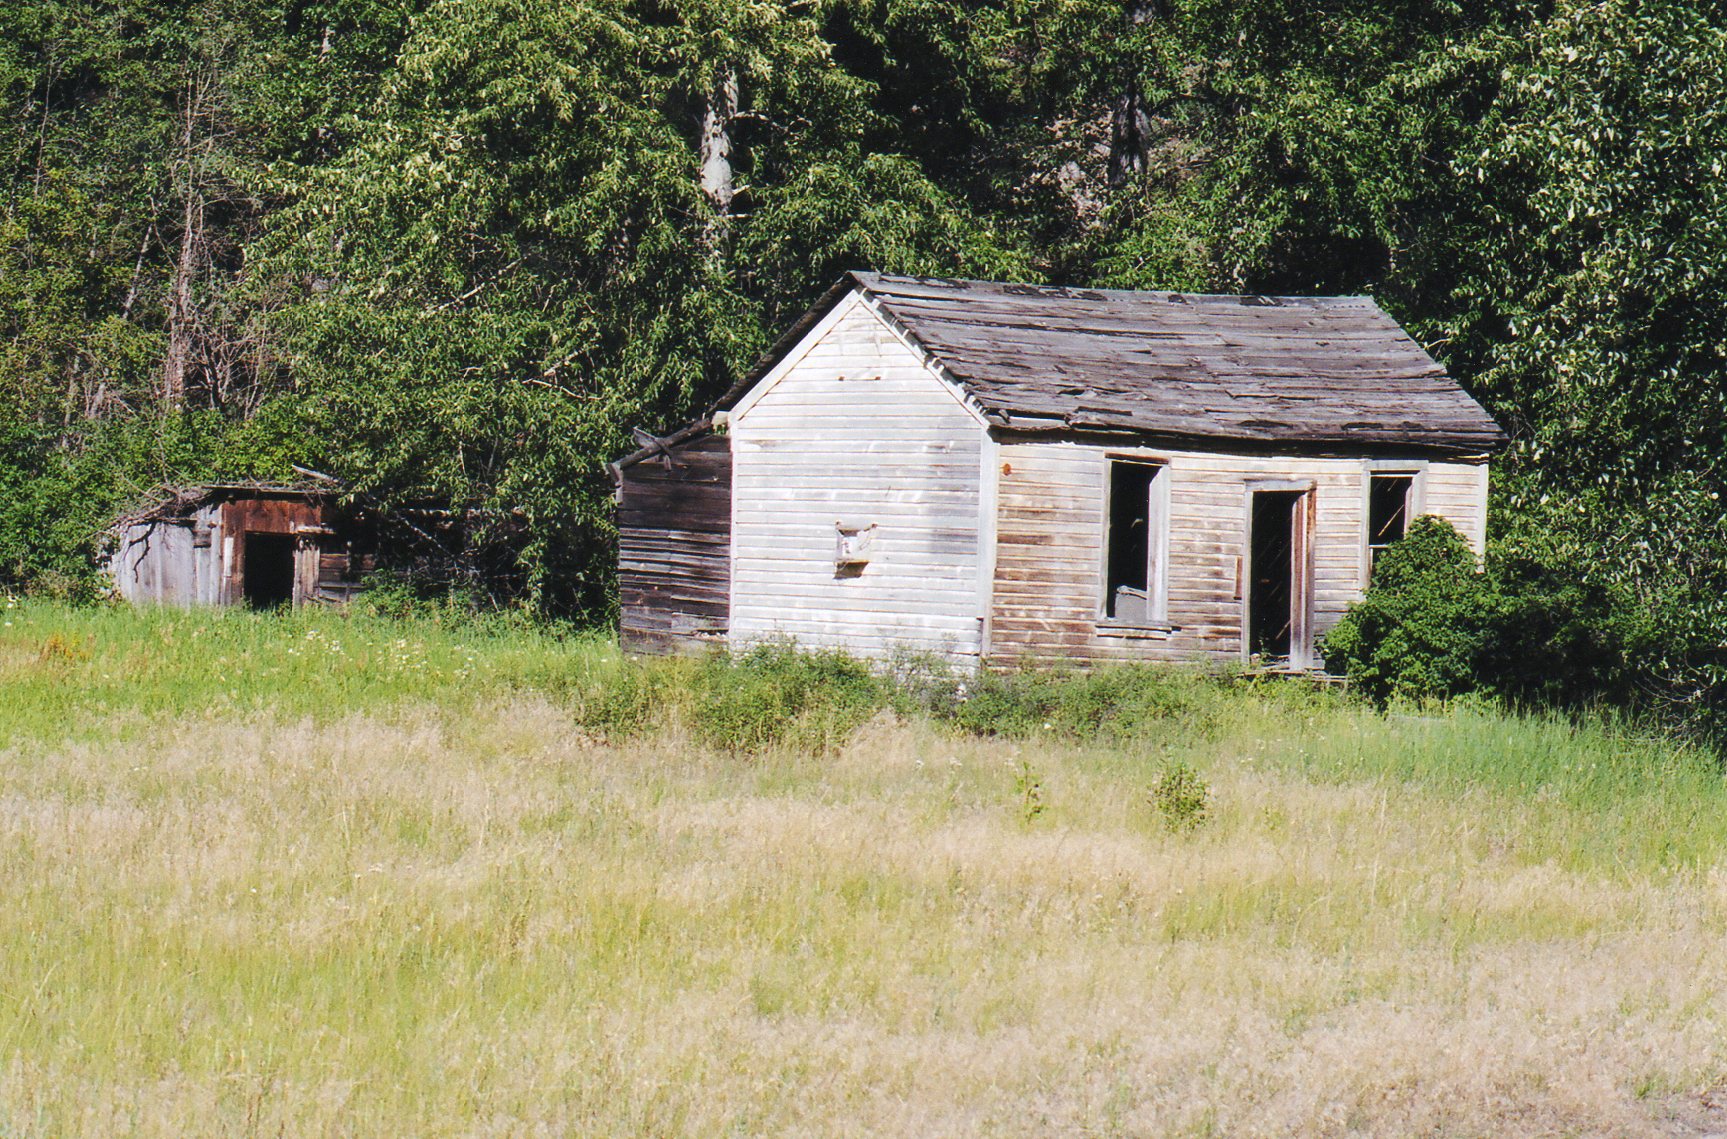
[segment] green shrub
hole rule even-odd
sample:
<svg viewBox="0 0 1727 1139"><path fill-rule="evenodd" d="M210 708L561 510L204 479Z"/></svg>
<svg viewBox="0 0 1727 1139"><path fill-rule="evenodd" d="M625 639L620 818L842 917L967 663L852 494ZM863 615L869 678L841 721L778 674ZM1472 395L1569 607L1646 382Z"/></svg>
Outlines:
<svg viewBox="0 0 1727 1139"><path fill-rule="evenodd" d="M886 702L887 689L862 661L837 651L805 652L788 643L761 644L735 660L717 656L709 659L695 676L690 712L692 731L704 743L733 752L753 753L781 744L827 753L842 745L863 722Z"/></svg>
<svg viewBox="0 0 1727 1139"><path fill-rule="evenodd" d="M609 667L597 668L585 673L570 693L574 718L583 726L610 739L623 739L640 734L662 723L670 695L670 671L665 665L650 665L628 658L621 658Z"/></svg>
<svg viewBox="0 0 1727 1139"><path fill-rule="evenodd" d="M1075 739L1127 739L1175 725L1188 730L1206 731L1211 721L1207 679L1188 670L1159 665L1108 665L1086 673L1028 669L1007 673L979 673L944 691L942 700L925 703L924 708L933 716L974 734L1020 738L1052 734Z"/></svg>
<svg viewBox="0 0 1727 1139"><path fill-rule="evenodd" d="M1170 830L1179 832L1195 830L1207 820L1209 808L1210 787L1193 768L1178 760L1164 766L1152 788L1149 800Z"/></svg>
<svg viewBox="0 0 1727 1139"><path fill-rule="evenodd" d="M1320 648L1329 669L1345 673L1357 689L1378 700L1394 697L1450 697L1481 688L1483 652L1489 642L1496 600L1487 581L1478 573L1474 552L1448 522L1426 515L1415 520L1404 538L1387 549L1375 568L1373 582L1366 595L1324 639Z"/></svg>
<svg viewBox="0 0 1727 1139"><path fill-rule="evenodd" d="M1422 516L1383 554L1366 595L1324 639L1320 647L1329 670L1345 673L1357 690L1380 703L1393 698L1448 698L1475 693L1499 696L1521 705L1576 706L1595 702L1634 703L1626 645L1634 625L1625 607L1616 605L1606 589L1590 582L1576 560L1527 544L1493 554L1485 573L1478 569L1475 555L1448 522Z"/></svg>
<svg viewBox="0 0 1727 1139"><path fill-rule="evenodd" d="M1491 604L1484 614L1487 629L1478 666L1481 688L1526 706L1572 706L1603 701L1623 706L1637 703L1628 665L1628 650L1645 607L1616 604L1607 588L1586 579L1575 562L1526 551L1495 551L1486 578ZM1660 649L1652 643L1639 653L1648 662L1659 659Z"/></svg>

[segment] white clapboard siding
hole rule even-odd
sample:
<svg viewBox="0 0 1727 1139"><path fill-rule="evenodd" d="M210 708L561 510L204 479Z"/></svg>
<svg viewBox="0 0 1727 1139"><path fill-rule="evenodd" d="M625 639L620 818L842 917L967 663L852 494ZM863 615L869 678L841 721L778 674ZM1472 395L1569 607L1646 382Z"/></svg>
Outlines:
<svg viewBox="0 0 1727 1139"><path fill-rule="evenodd" d="M731 640L735 647L785 637L811 648L834 647L877 659L902 651L932 653L974 663L981 650L982 604L979 585L979 487L984 428L960 399L866 304L855 298L846 302L807 348L740 405L730 421L733 461ZM864 570L848 577L836 570L837 523L875 527Z"/></svg>
<svg viewBox="0 0 1727 1139"><path fill-rule="evenodd" d="M1361 595L1365 573L1367 460L1356 458L1262 456L1103 447L1072 442L1006 443L997 448L997 547L989 622L991 659L997 663L1064 661L1082 663L1119 659L1241 658L1243 606L1236 587L1239 559L1246 554L1249 484L1266 479L1310 483L1314 489L1312 584L1315 640L1329 630ZM1167 602L1169 633L1124 635L1100 629L1107 464L1111 456L1152 458L1165 464L1169 487ZM1451 521L1480 551L1485 543L1486 463L1414 461L1423 470L1422 509Z"/></svg>
<svg viewBox="0 0 1727 1139"><path fill-rule="evenodd" d="M1435 462L1429 465L1422 476L1422 512L1446 519L1468 540L1479 558L1485 551L1489 469L1487 463Z"/></svg>

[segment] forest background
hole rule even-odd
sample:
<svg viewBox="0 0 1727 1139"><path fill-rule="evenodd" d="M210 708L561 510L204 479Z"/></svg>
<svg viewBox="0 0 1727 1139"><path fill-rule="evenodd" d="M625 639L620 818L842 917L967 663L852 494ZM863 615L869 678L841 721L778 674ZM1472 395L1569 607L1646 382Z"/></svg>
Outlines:
<svg viewBox="0 0 1727 1139"><path fill-rule="evenodd" d="M97 548L115 513L161 485L210 478L291 479L295 464L331 473L373 504L435 503L481 520L440 586L565 619L603 619L611 580L608 462L629 448L633 427L662 432L703 407L846 268L1176 291L1373 294L1497 417L1515 440L1495 469L1490 623L1436 648L1567 698L1647 699L1683 709L1720 707L1727 692L1727 517L1720 500L1727 447L1727 20L1717 6L1676 0L1519 3L1159 0L0 0L0 556L0 587L74 596L98 588ZM1475 614L1483 597L1445 585L1438 608Z"/></svg>

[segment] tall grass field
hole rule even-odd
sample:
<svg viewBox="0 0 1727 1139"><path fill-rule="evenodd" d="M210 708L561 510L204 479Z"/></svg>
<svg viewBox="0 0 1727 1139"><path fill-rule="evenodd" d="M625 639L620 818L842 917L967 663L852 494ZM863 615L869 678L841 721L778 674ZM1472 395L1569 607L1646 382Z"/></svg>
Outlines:
<svg viewBox="0 0 1727 1139"><path fill-rule="evenodd" d="M769 648L743 660L628 661L606 637L458 620L83 609L0 603L0 1136L1623 1136L1727 1134L1727 790L1713 754L1614 724L1506 714L1486 707L1375 709L1332 689L1172 670L1117 669L1086 676L961 678L906 660L890 684L852 662Z"/></svg>

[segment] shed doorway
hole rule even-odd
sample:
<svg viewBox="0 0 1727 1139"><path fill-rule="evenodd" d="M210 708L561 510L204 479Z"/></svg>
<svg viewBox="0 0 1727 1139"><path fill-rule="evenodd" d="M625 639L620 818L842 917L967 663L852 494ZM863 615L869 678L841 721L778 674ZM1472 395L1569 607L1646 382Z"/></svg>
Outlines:
<svg viewBox="0 0 1727 1139"><path fill-rule="evenodd" d="M1312 658L1308 563L1310 490L1259 490L1251 493L1247 605L1248 655L1263 665L1308 668Z"/></svg>
<svg viewBox="0 0 1727 1139"><path fill-rule="evenodd" d="M293 603L296 541L292 535L262 532L247 532L244 537L242 567L242 592L247 606L258 609L269 609Z"/></svg>

